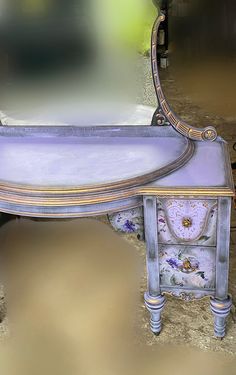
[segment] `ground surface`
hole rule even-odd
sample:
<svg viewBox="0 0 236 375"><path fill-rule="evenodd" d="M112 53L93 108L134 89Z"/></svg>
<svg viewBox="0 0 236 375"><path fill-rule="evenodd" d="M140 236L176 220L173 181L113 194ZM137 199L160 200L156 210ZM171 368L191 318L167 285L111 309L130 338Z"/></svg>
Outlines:
<svg viewBox="0 0 236 375"><path fill-rule="evenodd" d="M153 336L148 328L149 324L149 317L143 303L143 295L146 281L144 276L141 281L140 294L140 305L139 317L141 325L141 334L137 339L143 344L155 347L161 344L173 344L190 346L207 351L215 351L223 353L227 357L234 357L236 352L236 326L235 322L236 318L233 311L228 320L228 333L226 337L223 341L216 340L213 335L213 322L211 313L209 307L209 299L204 299L199 301L187 303L175 299L171 297L167 297L167 304L163 316L163 322L164 326L162 334L158 337ZM212 115L194 105L191 100L179 92L167 71L161 73L164 89L170 102L177 113L192 124L200 124L201 126L212 125L216 127L220 135L226 139L229 143L232 160L236 162L236 153L233 149L233 144L236 138L235 125L235 119L231 118L227 119ZM236 255L235 251L236 239L236 234L235 230L236 222L236 211L233 209L232 222L231 249L230 274L230 292L236 305ZM145 61L145 73L144 96L140 99L141 103L155 106L156 104L152 83L149 62ZM136 247L142 261L144 268L145 258L145 250L144 243L138 240L135 235L129 235L124 238ZM7 321L5 317L6 308L2 290L1 292L1 314L4 322L0 325L0 332L3 337L7 331Z"/></svg>

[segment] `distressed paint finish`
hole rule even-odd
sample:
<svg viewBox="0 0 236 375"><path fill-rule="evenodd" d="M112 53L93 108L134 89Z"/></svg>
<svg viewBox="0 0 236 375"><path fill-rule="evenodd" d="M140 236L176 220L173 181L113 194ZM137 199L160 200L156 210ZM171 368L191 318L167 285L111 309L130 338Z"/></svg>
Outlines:
<svg viewBox="0 0 236 375"><path fill-rule="evenodd" d="M1 185L0 206L2 212L8 212L18 215L38 217L62 218L94 216L107 213L111 215L118 212L114 217L125 211L127 219L131 211L131 217L138 219L137 222L125 224L128 231L142 228L142 221L140 217L142 210L142 202L144 207L144 221L147 252L148 289L145 295L145 303L151 315L151 329L155 334L159 334L161 330L161 316L165 303L164 293L169 293L179 298L190 300L207 296L212 296L211 308L215 318L215 335L222 338L225 333L226 318L230 310L231 302L227 295L228 291L228 279L230 211L231 198L223 197L218 199L218 208L215 207L216 197L214 196L207 198L202 195L201 188L199 188L199 196L185 196L181 199L174 196L175 189L172 185L173 198L163 198L156 194L146 195L130 190L126 199L124 194L113 190L108 196L95 191L88 196L81 193L82 202L76 200L77 192L73 190L69 191L46 191L34 191L33 186L22 194L26 203L20 201L22 193L18 190L19 186L15 183L14 194L5 186ZM201 242L199 238L187 238L188 241L183 241L183 237L178 239L178 229L169 228L170 242L162 244L163 238L161 240L163 225L168 223L168 219L164 224L162 219L166 218L170 212L164 208L166 203L174 200L178 207L181 203L184 209L182 214L186 215L186 210L193 202L197 202L196 207L208 206L205 211L201 208L201 219L199 223L207 223L201 225L201 235L212 233L211 239ZM170 260L174 257L179 259L179 254L175 253L178 247L184 249L176 266L171 260L168 264L170 272L164 271L162 267L162 253L163 247L168 247L173 250L168 256ZM188 281L182 286L178 285L180 281L163 284L163 277L168 278L171 272L182 276ZM217 215L217 234L216 247L213 246L215 239L214 231ZM183 174L182 185L186 184L188 177ZM214 266L216 270L215 284L213 290ZM23 136L29 129L21 130ZM76 129L75 133L83 130ZM146 189L145 185L139 190ZM52 132L59 132L56 128ZM123 134L127 134L127 128ZM178 215L182 212L178 209ZM158 183L154 180L153 185ZM188 271L183 273L184 268ZM183 168L179 170L180 175ZM13 129L8 129L9 133ZM225 165L229 168L229 163ZM164 181L166 177L160 179ZM134 226L139 224L139 228Z"/></svg>
<svg viewBox="0 0 236 375"><path fill-rule="evenodd" d="M216 246L217 206L217 200L202 200L190 199L192 200L184 199L159 199L159 211L158 215L159 225L159 243L172 244L170 243L212 246ZM185 227L183 223L184 219L190 219L190 227Z"/></svg>
<svg viewBox="0 0 236 375"><path fill-rule="evenodd" d="M232 301L231 297L226 298L228 299L222 300L217 299L212 297L211 301L210 306L211 304L211 310L214 316L214 330L215 336L219 338L223 338L225 336L226 330L226 325L227 317L229 316L232 305Z"/></svg>
<svg viewBox="0 0 236 375"><path fill-rule="evenodd" d="M215 289L215 279L216 253L215 248L210 248L199 246L166 245L159 245L160 268L161 286L174 286L178 288L182 288L209 289Z"/></svg>
<svg viewBox="0 0 236 375"><path fill-rule="evenodd" d="M44 187L63 188L69 184L73 187L86 187L90 185L115 184L119 181L133 179L146 174L146 182L156 178L155 171L159 170L172 163L181 156L186 148L186 141L183 139L172 138L142 137L141 127L139 127L141 133L134 137L105 136L99 138L94 136L72 137L52 137L46 140L44 137L37 136L26 137L22 139L18 137L0 137L0 157L2 162L2 166L0 172L0 180L9 184L29 185ZM169 152L164 152L168 145Z"/></svg>
<svg viewBox="0 0 236 375"><path fill-rule="evenodd" d="M228 285L229 263L230 234L231 203L231 199L221 197L218 201L218 220L217 243L216 270L216 289L215 298L211 300L211 309L215 319L214 325L215 335L221 338L225 336L226 328L226 321L231 309L232 305L232 300L230 296L228 296Z"/></svg>
<svg viewBox="0 0 236 375"><path fill-rule="evenodd" d="M226 321L232 305L232 301L228 294L229 250L230 232L231 198L207 199L181 199L157 198L153 196L152 200L148 197L149 207L146 203L146 217L145 228L147 239L147 263L149 279L153 279L155 274L160 275L160 285L148 289L157 290L154 296L150 296L149 291L145 294L145 304L151 315L150 325L153 332L159 334L161 330L161 313L164 307L165 301L161 293L166 293L178 298L189 301L204 297L211 296L211 309L215 319L214 328L215 336L221 338L225 336L226 326ZM140 234L143 228L143 212L142 207L131 209L111 215L111 223L115 229L125 232L136 232ZM150 267L152 257L150 251L151 246L150 241L151 235L159 254L154 256L155 262L159 261L159 271L157 265ZM149 228L152 224L159 235L157 240L155 232L151 234ZM191 226L184 226L182 221L188 217ZM156 225L152 218L156 214Z"/></svg>
<svg viewBox="0 0 236 375"><path fill-rule="evenodd" d="M151 183L147 184L146 174L133 179L127 179L99 185L93 184L88 187L72 186L69 177L65 186L45 186L25 185L12 182L11 184L1 181L0 188L0 211L24 216L51 217L78 217L117 212L140 206L136 201L141 200L143 196L173 197L178 198L184 197L185 200L194 198L199 200L214 199L225 194L229 196L233 195L230 173L230 167L227 150L221 141L208 144L209 153L218 146L221 153L222 162L228 178L223 180L223 186L212 186L216 182L214 177L220 173L219 163L216 164L214 158L207 158L208 168L196 179L196 170L201 168L201 158L196 157L205 152L200 146L206 143L194 143L195 154L190 161L193 149L190 143L188 152L183 159L177 160L168 167L156 171L159 178ZM55 138L72 137L102 137L108 132L111 138L126 138L130 135L131 139L141 136L145 139L149 137L175 137L171 128L165 127L162 135L159 127L141 127L136 128L129 126L127 127L104 127L93 128L53 127L49 129L47 127L25 128L0 127L0 137L9 138L18 136L20 140L26 137L29 141L39 137L45 139L46 144ZM169 184L172 175L174 176L172 185ZM120 203L128 200L130 203L126 205ZM183 162L188 164L181 167ZM195 165L191 164L195 158ZM188 166L192 166L192 168L184 169ZM209 172L212 171L212 180ZM190 175L195 176L193 181ZM169 182L165 185L167 177ZM196 162L200 167L195 167ZM190 181L192 186L187 186ZM154 178L152 173L149 177ZM202 185L203 181L207 185ZM195 170L194 174L191 169ZM168 177L164 176L169 173ZM65 175L63 178L65 183Z"/></svg>
<svg viewBox="0 0 236 375"><path fill-rule="evenodd" d="M216 246L217 204L217 200L213 200L163 199L158 199L158 227L159 243L170 244L176 243L179 244L184 244L189 243L193 245ZM109 219L113 228L119 231L127 233L133 232L142 235L143 233L143 211L141 207L109 215ZM191 228L185 228L182 224L182 220L185 218L189 218L192 220L192 224Z"/></svg>
<svg viewBox="0 0 236 375"><path fill-rule="evenodd" d="M0 211L25 216L52 218L62 218L96 216L100 214L109 214L113 226L128 232L141 230L144 225L147 254L147 266L148 284L145 296L145 304L151 315L151 329L156 334L161 333L161 314L165 304L165 292L186 300L211 296L211 308L215 318L215 335L222 338L225 334L226 319L229 313L232 303L228 295L229 248L230 228L230 199L234 194L234 186L226 142L220 138L212 127L197 129L188 125L172 112L163 93L158 74L157 58L158 26L163 19L162 15L154 25L152 39L152 64L154 84L159 101L160 108L154 121L160 125L166 124L170 126L40 126L34 127L30 126L16 127L0 126L0 153L2 165L0 173ZM144 209L144 224L140 218L142 202ZM215 204L218 198L218 211Z"/></svg>
<svg viewBox="0 0 236 375"><path fill-rule="evenodd" d="M217 242L217 261L216 272L217 276L216 287L216 298L224 300L228 297L228 284L229 262L230 235L231 204L231 199L227 198L219 198L218 203L219 207L218 208L218 219Z"/></svg>
<svg viewBox="0 0 236 375"><path fill-rule="evenodd" d="M144 197L144 212L145 234L147 257L148 284L148 294L153 297L157 297L160 293L160 280L159 257L158 234L157 222L156 218L157 216L157 212L156 197Z"/></svg>
<svg viewBox="0 0 236 375"><path fill-rule="evenodd" d="M162 329L161 314L164 308L166 300L164 295L160 295L156 297L151 296L147 293L145 293L145 305L150 314L150 327L152 331L155 335L159 335Z"/></svg>
<svg viewBox="0 0 236 375"><path fill-rule="evenodd" d="M1 211L5 213L22 216L44 218L75 218L96 216L100 215L104 215L118 211L123 210L131 209L138 206L142 205L142 197L133 197L126 199L115 199L110 202L104 202L91 204L74 204L73 205L71 201L67 206L55 205L53 207L49 206L30 205L22 204L16 205L15 203L11 204L10 202L1 202L0 198Z"/></svg>
<svg viewBox="0 0 236 375"><path fill-rule="evenodd" d="M161 332L161 313L164 307L165 303L165 297L161 295L160 284L159 254L158 241L158 231L157 210L156 197L150 197L144 197L144 216L145 230L146 250L147 254L146 257L147 269L148 287L147 291L144 296L145 300L145 304L151 316L150 321L150 326L153 333L158 334Z"/></svg>
<svg viewBox="0 0 236 375"><path fill-rule="evenodd" d="M141 238L144 238L144 226L143 211L143 207L138 207L132 209L116 213L109 215L108 216L110 223L115 230L119 232L130 233L135 233L139 234Z"/></svg>
<svg viewBox="0 0 236 375"><path fill-rule="evenodd" d="M150 184L151 188L164 186L165 188L169 187L173 187L177 190L185 186L186 193L190 189L194 187L196 190L202 188L211 191L213 186L221 189L224 185L231 186L232 191L234 191L234 186L229 157L228 147L225 141L220 139L213 143L203 142L194 142L195 146L195 153L189 162L178 171L174 172L167 176ZM197 192L191 195L197 197L199 196ZM223 192L218 196L226 196ZM176 192L173 192L172 196L176 196ZM214 197L212 193L209 196ZM185 196L187 194L181 194Z"/></svg>
<svg viewBox="0 0 236 375"><path fill-rule="evenodd" d="M230 198L223 198L206 200L198 199L159 199L154 196L144 198L144 211L146 216L145 227L147 246L147 264L149 283L148 291L145 295L145 304L151 315L150 324L152 330L155 334L159 334L161 330L161 313L165 304L165 300L161 293L166 293L186 301L211 296L211 309L215 317L215 337L225 337L226 319L230 311L232 303L228 295L228 272L230 228L230 214L231 202ZM117 213L110 216L111 222L114 228L126 232L141 232L143 227L143 211L141 206L130 210ZM188 228L181 228L182 220L186 216L190 217L195 227L185 235ZM155 279L154 275L160 275L160 280ZM154 226L154 230L150 232L150 226ZM159 235L157 240L155 229ZM158 247L158 256L155 252ZM154 215L157 219L155 224ZM159 261L159 271L157 263Z"/></svg>
<svg viewBox="0 0 236 375"><path fill-rule="evenodd" d="M150 191L160 199L161 188L166 191L166 196L170 196L176 199L177 192L186 201L160 200L156 228L158 235L157 243L161 281L159 293L165 292L186 300L190 300L207 296L212 296L211 303L211 308L215 318L214 330L216 337L224 338L226 328L226 319L229 314L232 303L228 293L229 253L231 202L224 192L218 196L217 208L216 201L215 189L220 190L226 183L234 192L234 185L230 165L229 154L226 150L226 143L218 137L215 129L211 126L204 129L193 128L173 112L163 92L159 76L157 59L158 33L160 24L165 18L164 14L160 14L155 21L152 33L151 56L153 79L159 106L154 114L152 124L158 125L163 129L170 125L180 133L188 138L200 141L195 143L195 153L190 161L178 171L149 184ZM159 296L152 300L147 292L145 296L146 305L151 314L151 327L154 332L160 333L161 327L161 311L164 306L164 301ZM168 190L167 186L176 188L172 195ZM199 190L205 191L205 197L198 195ZM150 234L145 222L145 233ZM227 154L226 158L222 157L222 150ZM202 201L208 196L211 201ZM215 167L211 168L213 159ZM206 188L214 185L213 189ZM156 306L156 315L153 314ZM191 198L189 193L192 188ZM211 143L201 141L213 141ZM189 201L194 197L195 201Z"/></svg>

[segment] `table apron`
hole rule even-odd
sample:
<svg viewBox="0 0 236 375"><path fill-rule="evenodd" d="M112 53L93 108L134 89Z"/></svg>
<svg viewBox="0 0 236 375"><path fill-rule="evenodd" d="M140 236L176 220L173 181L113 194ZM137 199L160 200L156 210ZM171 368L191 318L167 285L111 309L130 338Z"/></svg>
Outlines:
<svg viewBox="0 0 236 375"><path fill-rule="evenodd" d="M6 202L0 202L0 212L7 213L15 215L24 216L34 217L51 218L63 218L96 216L131 209L137 207L142 206L142 196L135 196L130 198L118 200L114 200L110 202L82 205L55 206L49 206L27 205L18 204Z"/></svg>

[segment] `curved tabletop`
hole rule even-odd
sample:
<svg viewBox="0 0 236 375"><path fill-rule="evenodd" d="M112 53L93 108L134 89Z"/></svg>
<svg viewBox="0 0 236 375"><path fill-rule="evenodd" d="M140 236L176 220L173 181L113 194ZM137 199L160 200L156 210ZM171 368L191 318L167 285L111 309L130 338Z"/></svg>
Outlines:
<svg viewBox="0 0 236 375"><path fill-rule="evenodd" d="M163 129L148 126L82 127L67 126L63 127L16 127L0 126L0 155L1 159L0 174L0 211L27 216L60 217L85 216L133 207L142 204L142 196L137 193L141 187L169 174L185 165L191 158L194 152L194 144L189 140L180 136L170 128Z"/></svg>
<svg viewBox="0 0 236 375"><path fill-rule="evenodd" d="M55 127L41 128L10 128L2 127L0 133L0 156L1 160L0 177L0 184L2 188L15 189L19 191L63 192L72 190L78 193L107 192L112 192L116 189L127 188L150 182L169 173L183 165L193 154L192 144L184 138L176 137L157 137L157 129L144 127L135 128L123 127L114 127L107 129L102 127L90 128L74 128L70 127L60 128Z"/></svg>
<svg viewBox="0 0 236 375"><path fill-rule="evenodd" d="M0 127L0 152L1 156L0 177L0 211L25 216L60 218L91 216L112 212L117 212L142 205L143 195L200 196L232 196L234 192L228 152L225 142L219 140L214 143L193 142L179 135L170 127L125 126L114 127L11 127Z"/></svg>

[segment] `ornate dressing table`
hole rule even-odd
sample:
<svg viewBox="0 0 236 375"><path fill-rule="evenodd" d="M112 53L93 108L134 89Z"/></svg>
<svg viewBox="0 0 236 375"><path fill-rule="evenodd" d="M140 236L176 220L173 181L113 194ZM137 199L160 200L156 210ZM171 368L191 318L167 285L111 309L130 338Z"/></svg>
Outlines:
<svg viewBox="0 0 236 375"><path fill-rule="evenodd" d="M234 186L227 144L223 139L217 136L216 130L212 127L197 129L190 126L172 111L163 93L159 77L157 61L158 30L160 24L164 19L164 15L160 15L154 25L152 35L152 68L154 84L159 104L153 118L153 124L162 128L176 131L190 141L194 149L192 157L182 168L143 187L143 207L110 215L110 221L115 229L125 232L136 232L145 238L147 246L147 261L148 287L145 297L145 304L151 315L151 330L158 335L161 330L161 313L164 307L166 293L188 301L209 296L211 309L215 320L214 326L215 336L222 339L225 335L226 325L226 319L230 312L232 304L231 298L228 294L229 253L230 237L231 200L234 195Z"/></svg>
<svg viewBox="0 0 236 375"><path fill-rule="evenodd" d="M164 307L166 293L189 300L206 296L211 296L211 306L215 319L215 336L222 338L225 334L226 318L230 311L232 302L228 294L228 279L231 199L234 194L234 188L227 146L223 139L218 137L214 128L200 129L192 128L172 112L163 94L159 80L156 55L158 27L164 16L160 15L154 26L152 40L152 61L154 82L160 105L154 116L155 126L93 126L89 127L71 126L19 126L0 126L0 154L1 158L0 179L0 211L21 216L56 218L84 217L108 214L112 225L117 229L128 232L140 232L144 226L147 254L148 289L145 295L145 303L151 314L151 330L158 335L161 330L161 313Z"/></svg>

